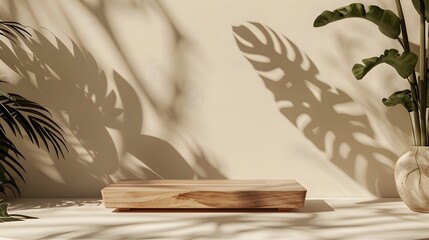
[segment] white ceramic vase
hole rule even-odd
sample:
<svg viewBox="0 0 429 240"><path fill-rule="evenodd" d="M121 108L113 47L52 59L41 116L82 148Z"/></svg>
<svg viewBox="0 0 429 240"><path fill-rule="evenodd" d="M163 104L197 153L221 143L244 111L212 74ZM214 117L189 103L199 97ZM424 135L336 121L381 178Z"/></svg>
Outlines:
<svg viewBox="0 0 429 240"><path fill-rule="evenodd" d="M429 212L429 147L423 146L411 146L400 156L395 168L395 181L398 193L405 204L412 210L418 212Z"/></svg>

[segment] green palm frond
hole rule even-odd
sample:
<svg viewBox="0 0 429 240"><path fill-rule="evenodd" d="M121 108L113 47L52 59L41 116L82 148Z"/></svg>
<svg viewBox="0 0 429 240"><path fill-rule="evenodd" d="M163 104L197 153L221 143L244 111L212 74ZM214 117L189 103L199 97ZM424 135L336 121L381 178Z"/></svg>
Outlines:
<svg viewBox="0 0 429 240"><path fill-rule="evenodd" d="M19 158L24 158L16 147L6 136L2 130L0 133L0 192L5 194L7 188L11 190L15 195L20 195L19 188L15 179L12 174L18 175L21 180L25 182L24 178L22 174L25 170L19 161L18 162Z"/></svg>
<svg viewBox="0 0 429 240"><path fill-rule="evenodd" d="M51 118L52 117L48 110L37 103L16 94L0 92L0 158L0 192L4 193L6 187L15 191L19 194L19 189L15 180L11 174L18 175L20 179L24 181L24 177L21 173L25 171L18 158L24 158L23 156L13 143L7 136L5 131L4 126L8 126L11 131L17 136L24 138L26 135L30 141L41 148L41 141L48 151L52 149L55 151L57 157L64 157L64 150L68 150L63 136L63 132L59 125L54 122Z"/></svg>
<svg viewBox="0 0 429 240"><path fill-rule="evenodd" d="M63 136L63 130L52 120L52 116L48 110L37 103L27 99L17 94L4 92L0 90L0 193L6 194L6 189L10 189L15 195L21 195L17 181L19 179L25 182L23 174L25 170L19 160L25 158L17 148L13 142L7 137L6 125L14 135L23 138L28 138L32 143L36 144L39 148L43 145L48 151L52 150L55 151L57 157L64 157L64 150L68 151L65 140ZM0 35L5 37L15 44L20 37L25 38L32 35L24 28L24 26L18 22L6 21L0 21Z"/></svg>
<svg viewBox="0 0 429 240"><path fill-rule="evenodd" d="M67 149L63 135L63 131L58 124L57 124L51 119L52 117L48 110L37 103L27 99L19 95L11 93L5 94L0 92L0 119L3 120L16 136L24 137L23 131L26 133L30 141L40 147L42 141L48 151L52 147L58 158L60 155L64 158L63 149Z"/></svg>

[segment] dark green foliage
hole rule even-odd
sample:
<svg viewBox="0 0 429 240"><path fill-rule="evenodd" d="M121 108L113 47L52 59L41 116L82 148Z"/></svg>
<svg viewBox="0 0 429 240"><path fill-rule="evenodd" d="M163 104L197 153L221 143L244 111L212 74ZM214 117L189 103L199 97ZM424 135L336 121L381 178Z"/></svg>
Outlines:
<svg viewBox="0 0 429 240"><path fill-rule="evenodd" d="M62 129L53 121L49 111L37 103L16 94L0 91L0 193L5 194L8 188L16 195L20 195L17 179L20 179L25 182L23 174L26 171L20 162L24 157L11 140L7 137L6 127L16 136L23 138L27 138L39 147L42 145L48 150L54 150L57 157L62 156L64 158L63 149L67 149ZM21 37L25 38L32 35L20 24L15 22L0 21L0 34L15 43Z"/></svg>
<svg viewBox="0 0 429 240"><path fill-rule="evenodd" d="M403 105L407 110L408 112L412 112L413 111L413 107L411 91L409 89L405 89L407 90L398 91L394 93L386 99L387 98L383 98L382 100L383 104L389 107L391 106L395 106L399 104Z"/></svg>
<svg viewBox="0 0 429 240"><path fill-rule="evenodd" d="M423 0L424 4L424 8L425 18L428 19L429 19L429 0ZM421 8L420 3L421 0L412 0L412 2L415 8L419 13L420 14L422 13L421 9L419 8Z"/></svg>
<svg viewBox="0 0 429 240"><path fill-rule="evenodd" d="M385 50L384 54L378 57L373 57L361 60L365 65L359 64L354 64L352 71L355 77L359 80L363 78L368 72L376 66L382 63L386 63L395 68L399 75L404 79L410 76L413 72L416 66L418 59L417 55L411 52L404 52L401 56L398 51L399 50L393 49L388 49L390 50Z"/></svg>
<svg viewBox="0 0 429 240"><path fill-rule="evenodd" d="M22 221L19 219L15 218L8 214L7 210L8 206L8 203L4 202L0 202L0 223L6 222L9 221Z"/></svg>
<svg viewBox="0 0 429 240"><path fill-rule="evenodd" d="M368 7L368 11L366 11L364 5L359 3L354 3L340 8L333 11L325 11L316 18L313 25L315 27L320 27L339 20L350 18L360 18L365 19L372 22L377 25L379 29L382 33L390 38L397 39L401 31L400 26L400 18L396 14L389 10L385 10L373 5Z"/></svg>

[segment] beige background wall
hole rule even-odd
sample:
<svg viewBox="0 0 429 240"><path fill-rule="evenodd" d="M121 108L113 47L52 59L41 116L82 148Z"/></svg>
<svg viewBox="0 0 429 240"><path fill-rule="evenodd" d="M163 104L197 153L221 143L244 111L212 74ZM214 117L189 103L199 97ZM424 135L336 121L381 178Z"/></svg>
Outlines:
<svg viewBox="0 0 429 240"><path fill-rule="evenodd" d="M5 0L0 2L1 19L16 20L32 28L33 38L22 48L1 43L0 47L3 73L12 84L7 89L17 92L46 106L65 130L70 150L64 159L58 159L26 142L18 143L26 155L27 183L23 186L23 197L98 197L106 184L125 178L170 178L296 179L308 188L308 197L342 197L397 196L393 181L393 168L397 157L411 142L407 112L401 108L385 108L380 100L407 85L387 65L379 67L360 82L355 80L351 72L352 65L367 57L380 55L385 48L400 48L398 43L381 35L376 27L362 20L351 20L316 29L312 27L313 19L325 9L333 9L351 2L342 0L232 0L106 0L102 1L52 0ZM417 21L409 1L403 1L410 26ZM394 0L372 1L363 1L394 9Z"/></svg>

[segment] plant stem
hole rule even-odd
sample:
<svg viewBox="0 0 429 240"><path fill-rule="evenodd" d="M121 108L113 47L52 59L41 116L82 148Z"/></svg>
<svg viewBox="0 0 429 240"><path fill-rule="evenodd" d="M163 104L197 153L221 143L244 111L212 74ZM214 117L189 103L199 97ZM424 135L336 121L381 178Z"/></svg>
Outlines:
<svg viewBox="0 0 429 240"><path fill-rule="evenodd" d="M414 70L412 75L410 76L411 80L410 87L411 92L413 101L413 106L414 112L413 110L414 121L415 140L417 146L421 145L421 132L420 123L418 103L419 100L418 95L418 89L415 70ZM395 0L399 17L401 20L401 25L403 41L403 46L405 51L410 52L410 43L409 43L407 31L406 24L400 0Z"/></svg>
<svg viewBox="0 0 429 240"><path fill-rule="evenodd" d="M409 118L412 131L413 138L414 142L414 145L418 144L416 142L416 140L415 132L411 116L411 114L408 114Z"/></svg>
<svg viewBox="0 0 429 240"><path fill-rule="evenodd" d="M429 83L427 82L428 80L428 59L427 59L429 55L429 30L427 30L426 41L426 54L425 61L426 59L425 66L425 70L423 75L426 82L426 90L427 92L427 87ZM428 119L426 115L426 138L428 142L427 143L426 141L427 145L429 145L429 140L427 124ZM427 107L428 101L426 101L426 109L427 111ZM425 20L426 22L426 17Z"/></svg>
<svg viewBox="0 0 429 240"><path fill-rule="evenodd" d="M421 144L425 146L427 145L426 122L427 95L427 84L426 61L426 27L424 13L425 8L423 0L420 0L420 49L419 55L420 67L420 75L419 79L420 95L420 114L421 132L422 130L421 139Z"/></svg>

